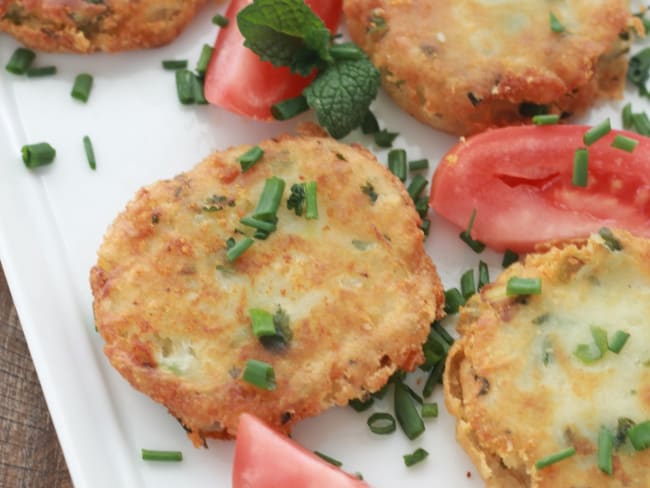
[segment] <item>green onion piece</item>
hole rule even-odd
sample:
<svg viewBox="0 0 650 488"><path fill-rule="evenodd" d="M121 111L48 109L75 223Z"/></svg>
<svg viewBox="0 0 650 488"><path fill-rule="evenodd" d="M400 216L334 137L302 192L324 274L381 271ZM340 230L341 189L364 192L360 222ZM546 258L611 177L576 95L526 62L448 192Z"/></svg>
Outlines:
<svg viewBox="0 0 650 488"><path fill-rule="evenodd" d="M431 224L431 220L429 219L423 219L420 227L423 232L426 238L429 234Z"/></svg>
<svg viewBox="0 0 650 488"><path fill-rule="evenodd" d="M553 464L568 458L575 455L576 451L574 447L571 447L566 449L550 455L545 457L538 460L535 464L536 469L542 469L547 467Z"/></svg>
<svg viewBox="0 0 650 488"><path fill-rule="evenodd" d="M403 182L407 181L406 180L407 173L406 169L407 167L406 160L406 151L402 149L391 149L388 154L388 167L391 172Z"/></svg>
<svg viewBox="0 0 650 488"><path fill-rule="evenodd" d="M616 135L612 143L612 147L623 150L629 152L633 152L636 146L638 145L639 141L619 134L620 135Z"/></svg>
<svg viewBox="0 0 650 488"><path fill-rule="evenodd" d="M622 246L620 242L614 235L610 229L606 227L602 227L598 232L600 236L603 240L606 246L612 251L618 251L622 250Z"/></svg>
<svg viewBox="0 0 650 488"><path fill-rule="evenodd" d="M420 405L423 405L424 402L421 396L416 393L410 386L404 383L404 385L413 400Z"/></svg>
<svg viewBox="0 0 650 488"><path fill-rule="evenodd" d="M613 472L612 454L613 448L614 437L611 431L605 427L601 427L598 438L598 466L601 471L611 476Z"/></svg>
<svg viewBox="0 0 650 488"><path fill-rule="evenodd" d="M241 166L242 172L246 171L262 158L264 154L264 150L260 146L256 145L237 158L237 161L239 161Z"/></svg>
<svg viewBox="0 0 650 488"><path fill-rule="evenodd" d="M345 42L347 43L333 44L329 47L329 52L333 59L338 60L355 60L362 59L365 55L357 45L351 42Z"/></svg>
<svg viewBox="0 0 650 488"><path fill-rule="evenodd" d="M249 315L251 319L252 328L253 332L256 337L268 336L276 334L276 329L274 323L273 316L270 312L260 309L254 308L249 310Z"/></svg>
<svg viewBox="0 0 650 488"><path fill-rule="evenodd" d="M591 333L595 343L595 348L589 344L579 344L573 354L582 362L586 364L590 364L603 357L608 349L607 332L606 330L600 327L591 326Z"/></svg>
<svg viewBox="0 0 650 488"><path fill-rule="evenodd" d="M71 93L72 97L85 103L88 99L93 85L93 79L92 75L86 73L82 73L76 76Z"/></svg>
<svg viewBox="0 0 650 488"><path fill-rule="evenodd" d="M426 217L427 214L429 209L429 201L428 197L424 196L423 197L419 197L415 203L416 210L420 216L422 218Z"/></svg>
<svg viewBox="0 0 650 488"><path fill-rule="evenodd" d="M182 461L183 457L181 451L169 451L153 450L142 448L141 451L141 455L143 460L152 461L172 461L177 462Z"/></svg>
<svg viewBox="0 0 650 488"><path fill-rule="evenodd" d="M24 146L23 146L21 150L23 162L27 168L32 169L49 164L53 161L56 155L55 149L48 143L43 142Z"/></svg>
<svg viewBox="0 0 650 488"><path fill-rule="evenodd" d="M313 451L314 453L322 459L331 464L337 467L338 467L342 466L342 462L323 453L318 451Z"/></svg>
<svg viewBox="0 0 650 488"><path fill-rule="evenodd" d="M251 237L246 237L241 240L228 249L226 253L226 257L229 262L231 262L235 260L242 254L255 242Z"/></svg>
<svg viewBox="0 0 650 488"><path fill-rule="evenodd" d="M427 159L421 159L417 160L409 161L408 166L410 171L414 171L428 169L429 167L429 160Z"/></svg>
<svg viewBox="0 0 650 488"><path fill-rule="evenodd" d="M83 143L87 161L91 169L94 170L96 169L96 162L93 145L88 135L83 136Z"/></svg>
<svg viewBox="0 0 650 488"><path fill-rule="evenodd" d="M305 183L305 207L306 205L305 215L306 219L318 219L317 192L317 181L310 181Z"/></svg>
<svg viewBox="0 0 650 488"><path fill-rule="evenodd" d="M247 382L262 389L270 391L275 390L276 386L275 379L275 373L273 368L270 364L254 359L249 359L246 363L242 378Z"/></svg>
<svg viewBox="0 0 650 488"><path fill-rule="evenodd" d="M479 290L490 282L489 271L488 267L486 263L480 260L479 265L478 281L477 290Z"/></svg>
<svg viewBox="0 0 650 488"><path fill-rule="evenodd" d="M434 402L432 403L423 403L421 409L421 414L423 418L433 418L437 417L439 412L438 405L438 404Z"/></svg>
<svg viewBox="0 0 650 488"><path fill-rule="evenodd" d="M473 227L477 212L476 208L474 208L470 217L467 229L459 234L460 239L468 245L473 251L477 253L481 253L485 248L485 244L478 240L474 240L471 236L471 231Z"/></svg>
<svg viewBox="0 0 650 488"><path fill-rule="evenodd" d="M407 188L407 191L411 197L414 202L415 202L429 182L427 180L423 175L417 174L411 181Z"/></svg>
<svg viewBox="0 0 650 488"><path fill-rule="evenodd" d="M429 454L425 449L421 448L417 448L413 453L404 455L403 457L405 465L408 467L412 466L424 460Z"/></svg>
<svg viewBox="0 0 650 488"><path fill-rule="evenodd" d="M465 271L461 277L460 283L461 287L461 292L465 300L471 297L476 292L476 288L474 278L474 269L469 269Z"/></svg>
<svg viewBox="0 0 650 488"><path fill-rule="evenodd" d="M195 103L199 105L204 105L209 104L207 100L204 93L204 83L202 78L197 75L193 74L192 78L192 84L193 98Z"/></svg>
<svg viewBox="0 0 650 488"><path fill-rule="evenodd" d="M647 114L643 112L644 113L638 113L632 114L632 123L635 131L642 135L650 136L650 119Z"/></svg>
<svg viewBox="0 0 650 488"><path fill-rule="evenodd" d="M44 66L46 67L41 67L29 68L26 73L27 77L33 78L38 77L42 77L54 75L58 72L56 66Z"/></svg>
<svg viewBox="0 0 650 488"><path fill-rule="evenodd" d="M275 223L271 222L263 221L250 216L246 216L239 220L243 224L261 231L268 233L274 232L277 228Z"/></svg>
<svg viewBox="0 0 650 488"><path fill-rule="evenodd" d="M541 278L532 278L512 277L507 281L506 292L507 296L522 295L541 294Z"/></svg>
<svg viewBox="0 0 650 488"><path fill-rule="evenodd" d="M175 72L176 87L178 98L181 104L188 105L194 103L194 80L195 74L186 69L180 69Z"/></svg>
<svg viewBox="0 0 650 488"><path fill-rule="evenodd" d="M364 400L356 399L352 399L348 401L348 405L354 409L355 411L360 412L364 411L370 408L374 402L373 396L369 396L368 399Z"/></svg>
<svg viewBox="0 0 650 488"><path fill-rule="evenodd" d="M21 47L16 49L5 67L8 72L18 75L24 75L31 66L36 56L35 51Z"/></svg>
<svg viewBox="0 0 650 488"><path fill-rule="evenodd" d="M368 110L365 115L363 120L361 124L361 129L364 134L374 134L380 131L378 122L374 114L369 110Z"/></svg>
<svg viewBox="0 0 650 488"><path fill-rule="evenodd" d="M277 212L282 199L282 195L285 187L285 181L282 179L274 176L265 180L265 184L262 193L255 209L252 215L253 218L266 221L274 221Z"/></svg>
<svg viewBox="0 0 650 488"><path fill-rule="evenodd" d="M508 267L519 260L519 255L513 251L509 249L506 249L503 256L502 265L503 269Z"/></svg>
<svg viewBox="0 0 650 488"><path fill-rule="evenodd" d="M621 114L622 118L622 122L623 128L627 129L631 129L633 126L632 112L632 108L631 103L627 102L629 103L625 104L622 110Z"/></svg>
<svg viewBox="0 0 650 488"><path fill-rule="evenodd" d="M207 68L213 52L213 48L208 44L204 44L201 51L196 67L196 71L200 76L204 76L207 70Z"/></svg>
<svg viewBox="0 0 650 488"><path fill-rule="evenodd" d="M394 403L395 414L398 422L407 437L411 440L415 439L424 432L425 426L416 409L408 389L401 381L395 382Z"/></svg>
<svg viewBox="0 0 650 488"><path fill-rule="evenodd" d="M627 430L627 435L636 451L640 451L646 449L650 446L650 421L647 421L634 425Z"/></svg>
<svg viewBox="0 0 650 488"><path fill-rule="evenodd" d="M553 32L558 33L564 32L565 28L564 27L553 13L554 12L550 12L549 16L550 20L550 27Z"/></svg>
<svg viewBox="0 0 650 488"><path fill-rule="evenodd" d="M608 344L608 349L616 354L620 353L620 352L626 343L630 336L630 334L622 330L617 330L614 334L611 340Z"/></svg>
<svg viewBox="0 0 650 488"><path fill-rule="evenodd" d="M367 420L367 424L370 430L374 433L380 435L384 435L392 433L396 430L396 422L394 418L391 414L384 412L376 412L369 416Z"/></svg>
<svg viewBox="0 0 650 488"><path fill-rule="evenodd" d="M444 371L445 365L445 361L439 361L434 367L429 374L425 383L423 387L422 396L427 399L432 393L436 385L442 383L442 376Z"/></svg>
<svg viewBox="0 0 650 488"><path fill-rule="evenodd" d="M432 326L433 330L437 332L450 347L454 342L455 342L453 337L442 327L438 321L437 321L432 324Z"/></svg>
<svg viewBox="0 0 650 488"><path fill-rule="evenodd" d="M212 19L212 23L222 28L227 26L229 22L228 18L220 14L216 14Z"/></svg>
<svg viewBox="0 0 650 488"><path fill-rule="evenodd" d="M553 125L558 123L560 118L559 114L537 114L532 117L532 122L536 125Z"/></svg>
<svg viewBox="0 0 650 488"><path fill-rule="evenodd" d="M274 118L281 121L288 120L310 109L304 96L300 95L297 97L285 100L271 106L271 113Z"/></svg>
<svg viewBox="0 0 650 488"><path fill-rule="evenodd" d="M602 122L588 130L583 137L583 141L586 146L591 145L611 131L611 126L610 119L608 118Z"/></svg>
<svg viewBox="0 0 650 488"><path fill-rule="evenodd" d="M464 305L465 301L459 289L455 288L450 288L452 289L445 290L445 298L444 311L448 314L454 314L458 312L460 306Z"/></svg>
<svg viewBox="0 0 650 488"><path fill-rule="evenodd" d="M174 70L183 69L187 68L188 62L187 60L164 60L163 59L162 64L163 69L168 70Z"/></svg>
<svg viewBox="0 0 650 488"><path fill-rule="evenodd" d="M383 148L390 148L397 137L399 133L390 132L385 129L381 129L374 133L374 140L376 145Z"/></svg>
<svg viewBox="0 0 650 488"><path fill-rule="evenodd" d="M572 181L574 186L586 187L588 182L588 163L589 157L588 150L584 148L576 149L574 156L573 177Z"/></svg>

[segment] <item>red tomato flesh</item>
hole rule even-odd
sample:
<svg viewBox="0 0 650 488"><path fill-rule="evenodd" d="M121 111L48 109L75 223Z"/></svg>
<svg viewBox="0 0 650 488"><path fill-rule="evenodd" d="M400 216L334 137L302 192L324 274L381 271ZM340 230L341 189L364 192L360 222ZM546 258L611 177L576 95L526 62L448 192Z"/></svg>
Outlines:
<svg viewBox="0 0 650 488"><path fill-rule="evenodd" d="M437 213L461 228L466 228L474 208L477 212L471 235L499 252L508 249L519 252L531 251L537 243L551 240L584 237L604 226L626 229L638 235L650 237L650 138L623 131L613 131L589 147L588 187L577 187L572 184L574 152L577 148L584 147L583 135L590 127L570 125L512 127L491 130L462 141L443 157L432 180L430 203ZM617 133L640 141L632 153L610 147Z"/></svg>
<svg viewBox="0 0 650 488"><path fill-rule="evenodd" d="M304 488L320 488L324 487L339 488L369 488L367 484L355 478L325 461L286 436L275 431L255 416L248 414L241 414L239 422L233 467L232 488L276 488L281 487Z"/></svg>
<svg viewBox="0 0 650 488"><path fill-rule="evenodd" d="M225 15L229 21L228 26L220 29L206 74L204 86L206 99L211 103L237 114L260 120L274 120L270 111L272 105L281 101L298 96L314 77L306 78L296 74L292 74L288 67L275 67L269 62L262 62L257 55L243 45L244 40L238 28L236 19L237 13L252 2L252 0L232 0ZM306 0L306 2L323 21L333 34L337 31L342 9L342 0Z"/></svg>

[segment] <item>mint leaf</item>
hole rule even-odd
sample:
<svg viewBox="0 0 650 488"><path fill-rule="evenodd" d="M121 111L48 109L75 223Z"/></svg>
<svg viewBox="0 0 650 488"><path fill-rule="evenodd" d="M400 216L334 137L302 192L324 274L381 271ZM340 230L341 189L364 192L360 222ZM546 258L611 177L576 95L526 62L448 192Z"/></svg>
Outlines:
<svg viewBox="0 0 650 488"><path fill-rule="evenodd" d="M360 125L364 119L370 104L376 97L380 83L380 76L378 71L365 55L361 59L340 61L331 65L316 78L303 92L308 104L315 110L319 124L326 128L332 137L341 138Z"/></svg>
<svg viewBox="0 0 650 488"><path fill-rule="evenodd" d="M239 29L245 39L244 45L256 53L263 61L268 61L277 66L290 66L292 70L306 76L323 60L327 61L331 60L329 53L330 33L319 17L301 0L255 0L252 4L241 10L237 17Z"/></svg>

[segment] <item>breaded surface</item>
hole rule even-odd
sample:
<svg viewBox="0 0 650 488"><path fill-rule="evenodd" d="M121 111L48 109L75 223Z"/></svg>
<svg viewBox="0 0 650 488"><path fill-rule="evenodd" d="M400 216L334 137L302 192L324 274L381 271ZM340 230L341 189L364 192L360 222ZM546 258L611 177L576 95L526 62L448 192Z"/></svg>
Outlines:
<svg viewBox="0 0 650 488"><path fill-rule="evenodd" d="M204 4L206 0L144 0L140 1L118 0L89 1L85 0L0 0L0 30L9 33L28 47L45 51L88 53L99 51L111 52L159 46L167 43L176 38L193 17L199 7Z"/></svg>
<svg viewBox="0 0 650 488"><path fill-rule="evenodd" d="M164 405L192 432L195 442L206 436L228 438L235 435L240 412L251 412L285 432L299 420L379 389L397 368L410 370L423 360L421 348L433 320L439 316L444 295L434 266L424 251L420 219L403 184L362 147L345 145L326 137L286 136L260 143L265 156L244 174L237 160L250 146L214 153L190 171L141 189L110 227L98 253L98 262L91 272L96 325L105 341L105 352L113 365L133 386ZM227 240L232 237L238 241L254 232L239 220L254 210L266 179L276 176L286 181L276 229L266 240L258 240L232 264L226 260ZM288 316L292 337L286 349L266 349L252 333L249 309L256 308L275 313L279 306ZM318 219L308 220L286 207L292 184L317 181ZM242 380L242 371L249 358L272 364L278 388L266 391Z"/></svg>
<svg viewBox="0 0 650 488"><path fill-rule="evenodd" d="M635 451L625 433L626 419L638 423L650 419L650 264L650 242L619 230L615 235L623 250L612 251L598 234L588 240L528 256L524 263L514 264L471 299L461 311L457 328L462 336L451 349L447 360L444 382L447 408L457 419L457 438L470 456L489 487L650 487L650 450ZM610 342L619 329L631 335L618 354L608 350L588 364L580 360L576 352L584 343L593 352L598 352L591 328L604 329ZM601 426L615 434L612 476L602 473L598 466L598 440ZM514 277L541 277L542 294L525 297L505 296L507 279ZM536 461L571 447L575 447L576 455L541 469L534 468Z"/></svg>
<svg viewBox="0 0 650 488"><path fill-rule="evenodd" d="M630 16L628 0L569 0L561 2L542 0L344 0L344 8L351 37L367 52L381 73L384 88L402 108L423 122L442 130L461 135L469 135L491 127L530 122L531 113L541 110L564 115L582 111L600 95L619 96L625 81L627 42L619 36L628 37ZM564 32L553 32L550 23L551 10L565 28Z"/></svg>

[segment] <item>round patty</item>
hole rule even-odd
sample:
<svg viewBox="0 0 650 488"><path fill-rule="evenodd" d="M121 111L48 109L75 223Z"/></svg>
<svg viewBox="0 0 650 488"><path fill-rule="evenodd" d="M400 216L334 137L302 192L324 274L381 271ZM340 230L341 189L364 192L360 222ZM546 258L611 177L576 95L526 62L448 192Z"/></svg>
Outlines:
<svg viewBox="0 0 650 488"><path fill-rule="evenodd" d="M650 242L619 230L605 240L598 233L588 240L528 256L524 263L514 264L470 300L459 316L458 329L462 336L451 349L447 360L444 382L447 408L457 419L457 438L474 462L489 487L650 487L650 450L637 451L625 434L631 426L650 420ZM506 285L511 277L541 278L541 295L507 296ZM612 473L607 475L598 466L599 438L609 436L613 444ZM547 467L534 466L544 457L575 448L574 455ZM613 351L614 337L624 333L630 336L618 353Z"/></svg>
<svg viewBox="0 0 650 488"><path fill-rule="evenodd" d="M570 0L550 3L546 0L454 0L344 0L344 8L351 37L366 51L381 73L384 88L402 108L423 122L442 130L461 135L469 135L491 127L530 122L531 115L542 112L566 115L581 111L590 105L598 95L616 96L620 94L625 79L628 25L631 21L628 2L624 0ZM551 29L550 8L565 30L557 33Z"/></svg>
<svg viewBox="0 0 650 488"><path fill-rule="evenodd" d="M176 38L193 17L199 7L204 4L206 0L144 0L140 1L114 0L91 1L85 0L0 0L0 30L8 33L27 46L45 51L89 53L97 51L106 51L110 52L159 46L169 42Z"/></svg>
<svg viewBox="0 0 650 488"><path fill-rule="evenodd" d="M426 339L432 321L439 315L444 296L436 270L424 250L419 217L403 184L362 147L345 145L324 137L283 137L260 143L264 156L244 173L237 158L252 147L237 147L213 154L189 172L142 189L109 228L91 275L96 325L105 341L105 352L115 368L136 388L161 403L189 429L196 443L206 436L228 438L235 435L240 412L251 412L285 432L297 421L380 389L397 369L411 370L423 360L421 345ZM277 229L265 239L258 239L238 258L229 263L226 253L230 239L240 242L255 232L239 220L254 213L267 179L280 178L286 183L277 216ZM294 185L317 183L318 219L309 219L286 207ZM274 315L277 331L283 331L286 341L264 342L252 333L250 309L258 309ZM248 360L262 361L273 366L277 388L271 392L248 383L242 376Z"/></svg>

